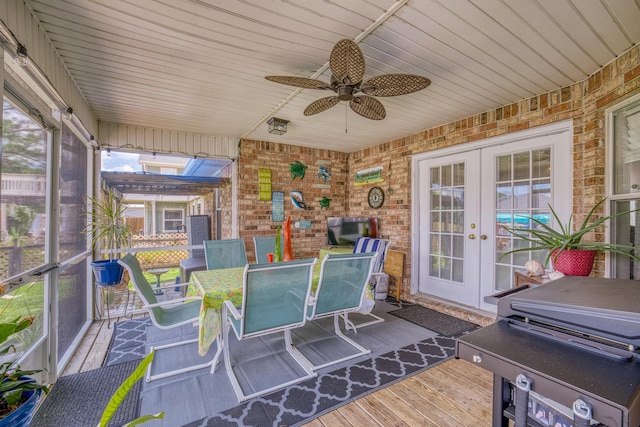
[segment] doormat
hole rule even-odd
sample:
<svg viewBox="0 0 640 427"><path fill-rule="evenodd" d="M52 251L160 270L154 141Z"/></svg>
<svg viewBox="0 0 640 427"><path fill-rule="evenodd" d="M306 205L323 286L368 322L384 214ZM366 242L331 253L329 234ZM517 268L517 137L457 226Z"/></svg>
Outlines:
<svg viewBox="0 0 640 427"><path fill-rule="evenodd" d="M113 394L121 384L135 369L139 363L138 359L59 378L35 414L29 427L48 427L55 426L76 427L97 426L105 407ZM139 397L141 389L141 381L138 381L130 391L114 415L109 426L121 426L138 417L139 405Z"/></svg>
<svg viewBox="0 0 640 427"><path fill-rule="evenodd" d="M255 398L218 414L187 424L188 427L241 426L299 426L363 396L419 373L453 357L454 353L455 340L447 337L437 336L331 372L267 395Z"/></svg>
<svg viewBox="0 0 640 427"><path fill-rule="evenodd" d="M435 332L443 336L452 337L456 337L466 332L479 328L479 325L418 305L412 305L401 309L388 312L391 314Z"/></svg>

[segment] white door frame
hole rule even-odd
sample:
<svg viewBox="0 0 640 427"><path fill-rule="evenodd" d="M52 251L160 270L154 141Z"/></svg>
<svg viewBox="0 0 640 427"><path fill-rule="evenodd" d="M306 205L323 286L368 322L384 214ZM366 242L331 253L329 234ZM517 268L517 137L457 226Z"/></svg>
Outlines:
<svg viewBox="0 0 640 427"><path fill-rule="evenodd" d="M420 161L431 159L483 148L511 143L532 138L553 135L558 135L567 142L569 165L564 169L571 193L573 192L573 166L571 161L573 152L573 120L566 120L526 130L493 137L467 144L463 144L448 148L416 154L412 156L411 167L411 193L412 201L411 224L411 281L410 294L414 296L418 291L420 269L419 250L420 228L420 219L419 192L418 186L419 182L419 174L418 165ZM569 197L567 203L557 206L557 211L561 217L566 217L572 212L572 197Z"/></svg>

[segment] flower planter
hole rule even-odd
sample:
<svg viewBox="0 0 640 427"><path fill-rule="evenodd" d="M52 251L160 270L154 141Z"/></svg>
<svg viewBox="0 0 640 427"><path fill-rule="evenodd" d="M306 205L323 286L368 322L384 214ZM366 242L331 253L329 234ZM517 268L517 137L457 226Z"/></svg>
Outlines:
<svg viewBox="0 0 640 427"><path fill-rule="evenodd" d="M592 270L596 254L596 250L581 250L575 249L561 251L556 258L557 249L552 252L551 259L554 270L570 276L589 276Z"/></svg>
<svg viewBox="0 0 640 427"><path fill-rule="evenodd" d="M96 281L97 285L102 287L107 286L114 286L120 283L122 280L124 269L118 262L117 260L99 260L91 263Z"/></svg>
<svg viewBox="0 0 640 427"><path fill-rule="evenodd" d="M0 427L27 427L31 421L35 411L36 406L42 393L42 390L30 390L22 393L30 396L26 402L25 402L14 411L4 418L0 419Z"/></svg>

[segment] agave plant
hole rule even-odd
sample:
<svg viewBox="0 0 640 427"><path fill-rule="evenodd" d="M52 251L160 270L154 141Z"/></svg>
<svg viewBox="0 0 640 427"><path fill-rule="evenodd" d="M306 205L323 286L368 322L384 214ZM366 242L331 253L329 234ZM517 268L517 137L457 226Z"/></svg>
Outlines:
<svg viewBox="0 0 640 427"><path fill-rule="evenodd" d="M535 223L536 227L532 228L502 227L516 237L531 242L530 246L511 250L503 254L501 258L511 253L544 250L548 250L544 265L546 265L553 254L557 257L562 251L574 249L585 250L606 251L627 256L639 262L640 258L632 253L633 246L618 244L612 244L603 242L581 241L585 235L601 226L610 219L639 211L639 209L625 211L600 218L592 222L592 217L597 209L605 202L606 198L596 204L589 212L576 231L572 231L573 213L569 218L567 223L563 224L557 214L549 204L549 209L558 225L558 231L535 217L525 217Z"/></svg>
<svg viewBox="0 0 640 427"><path fill-rule="evenodd" d="M4 417L18 408L23 402L22 400L23 392L41 390L46 393L50 392L48 386L39 383L29 376L42 371L40 370L22 370L19 364L12 361L8 361L0 364L0 418ZM7 323L0 323L0 344L5 343L10 336L23 330L32 325L33 321L32 317L19 318ZM6 355L11 352L15 352L15 347L12 345L6 345L0 349L0 357Z"/></svg>

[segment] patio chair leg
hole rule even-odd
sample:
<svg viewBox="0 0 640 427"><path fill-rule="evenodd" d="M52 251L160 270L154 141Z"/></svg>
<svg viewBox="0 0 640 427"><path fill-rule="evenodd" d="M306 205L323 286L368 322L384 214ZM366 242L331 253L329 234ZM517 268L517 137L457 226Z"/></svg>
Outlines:
<svg viewBox="0 0 640 427"><path fill-rule="evenodd" d="M208 362L183 368L162 373L155 375L151 375L151 371L153 363L153 360L149 365L147 369L145 380L148 382L192 371L206 368L212 365L213 360ZM198 343L198 338L159 346L149 348L151 351L156 350L161 350L180 346L189 344ZM218 348L216 354L220 352L220 348Z"/></svg>
<svg viewBox="0 0 640 427"><path fill-rule="evenodd" d="M313 366L314 372L325 367L340 363L366 354L370 354L371 351L344 335L340 329L340 315L335 314L334 316L334 331L337 336L343 340L351 345L359 351L348 356L319 365Z"/></svg>

